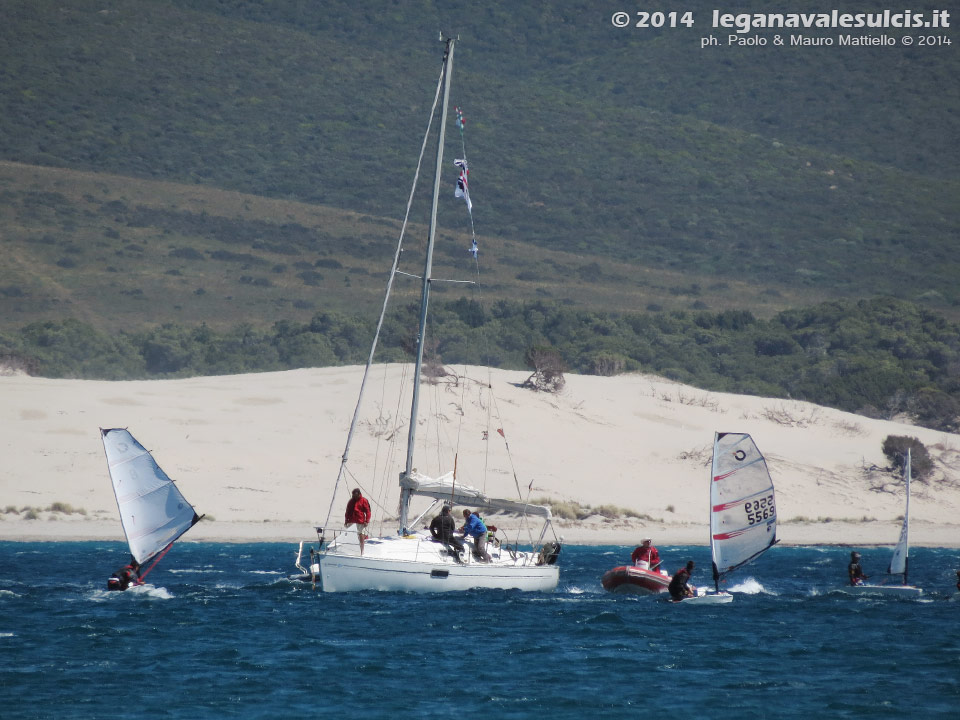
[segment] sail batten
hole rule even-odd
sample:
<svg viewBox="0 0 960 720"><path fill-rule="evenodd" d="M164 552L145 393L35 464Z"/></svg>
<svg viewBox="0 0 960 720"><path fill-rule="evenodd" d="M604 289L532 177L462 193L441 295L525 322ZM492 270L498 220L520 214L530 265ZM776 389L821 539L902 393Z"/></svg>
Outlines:
<svg viewBox="0 0 960 720"><path fill-rule="evenodd" d="M125 429L102 429L101 433L109 472L119 510L121 522L131 555L142 565L178 539L200 519L194 509L167 475L157 464L150 453Z"/></svg>

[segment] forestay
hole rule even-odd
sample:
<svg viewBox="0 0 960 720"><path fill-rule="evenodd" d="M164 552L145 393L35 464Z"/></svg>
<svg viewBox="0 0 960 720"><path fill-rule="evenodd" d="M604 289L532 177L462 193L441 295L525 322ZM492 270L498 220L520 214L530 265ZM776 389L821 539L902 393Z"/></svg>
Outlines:
<svg viewBox="0 0 960 720"><path fill-rule="evenodd" d="M122 525L131 554L141 565L175 541L200 519L192 506L184 497L174 483L158 465L148 451L125 429L101 429L108 467L119 510Z"/></svg>
<svg viewBox="0 0 960 720"><path fill-rule="evenodd" d="M717 433L715 437L711 481L711 512L710 517L714 580L757 557L776 542L776 510L773 484L764 458L749 434L737 433Z"/></svg>

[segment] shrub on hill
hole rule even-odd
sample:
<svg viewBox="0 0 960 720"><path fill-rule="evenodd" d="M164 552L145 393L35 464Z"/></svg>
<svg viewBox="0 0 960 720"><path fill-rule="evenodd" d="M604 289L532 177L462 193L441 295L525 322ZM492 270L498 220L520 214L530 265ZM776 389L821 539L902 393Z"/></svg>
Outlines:
<svg viewBox="0 0 960 720"><path fill-rule="evenodd" d="M901 472L905 465L908 448L911 455L911 476L918 479L929 474L933 468L933 462L926 447L918 438L906 436L896 436L890 435L885 438L882 445L882 450L885 456L889 458Z"/></svg>

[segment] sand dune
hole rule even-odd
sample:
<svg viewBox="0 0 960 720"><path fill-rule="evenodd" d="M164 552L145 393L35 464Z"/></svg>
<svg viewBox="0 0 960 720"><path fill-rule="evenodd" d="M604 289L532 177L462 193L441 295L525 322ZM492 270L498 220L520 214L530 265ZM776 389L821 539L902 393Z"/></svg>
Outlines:
<svg viewBox="0 0 960 720"><path fill-rule="evenodd" d="M446 431L427 421L418 427L418 464L424 473L453 467L455 445L458 480L508 498L522 494L591 506L618 506L635 516L612 519L597 514L578 521L557 519L557 531L568 543L631 545L647 534L658 544L707 544L708 466L714 431L750 432L766 457L776 486L780 537L785 543L873 545L894 543L903 511L903 491L880 448L887 434L919 437L936 461L933 475L913 484L911 540L914 545L960 547L960 436L892 422L875 420L799 402L706 392L650 376L632 375L610 378L569 375L563 392L555 396L520 388L525 372L490 371L494 400L484 396L486 369L452 368L459 376L442 380L423 394L421 415L451 420ZM0 446L0 509L0 540L123 539L97 428L126 427L146 446L199 511L211 517L189 531L188 540L246 541L311 539L332 506L330 525L340 527L347 489L330 502L363 368L349 367L163 381L110 382L42 379L17 375L0 377ZM397 400L397 389L410 384L406 365L375 368L351 453L349 486L363 486L387 532L396 506L396 478L404 462L409 400ZM74 513L48 511L56 503L72 506ZM36 520L17 511L33 507ZM503 517L498 524L508 528L515 520Z"/></svg>

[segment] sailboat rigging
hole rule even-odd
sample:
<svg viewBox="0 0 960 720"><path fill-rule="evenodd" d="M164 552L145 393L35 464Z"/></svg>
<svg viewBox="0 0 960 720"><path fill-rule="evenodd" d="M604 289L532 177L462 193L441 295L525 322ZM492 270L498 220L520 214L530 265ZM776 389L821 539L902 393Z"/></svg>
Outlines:
<svg viewBox="0 0 960 720"><path fill-rule="evenodd" d="M101 429L101 436L122 525L132 560L128 568L134 569L135 574L126 573L124 577L112 577L108 582L108 589L126 590L127 583L140 584L180 537L202 518L145 448L125 429ZM150 567L141 570L148 562Z"/></svg>
<svg viewBox="0 0 960 720"><path fill-rule="evenodd" d="M440 78L421 152L421 163L437 104L441 103L430 219L422 278L405 463L399 479L399 505L396 533L367 538L361 547L355 525L348 524L342 531L330 531L329 525L337 490L351 475L347 469L353 435L356 431L360 409L395 277L401 273L398 268L407 221L405 217L380 316L361 384L360 393L324 528L318 527L319 550L311 551L310 572L300 566L303 544L298 551L297 564L305 578L320 579L323 592L371 590L450 591L478 588L515 588L523 590L550 590L557 586L559 574L556 564L561 542L546 540L546 532L552 528L550 508L528 503L526 497L514 500L489 497L484 491L461 483L454 469L435 478L420 472L414 464L431 286L436 280L432 275L446 126L456 40L446 39ZM462 555L445 543L435 541L420 525L425 515L442 504L464 506L485 512L504 512L543 519L539 537L532 541L529 552L505 545L492 547L489 559L477 552L480 544L465 537L466 548ZM433 500L428 507L413 518L412 502L418 497ZM466 163L463 159L461 182L462 198L466 193ZM412 189L406 210L408 218L414 193ZM473 228L472 206L468 199L467 204ZM458 110L458 127L462 130L462 120ZM418 165L413 188L420 173Z"/></svg>
<svg viewBox="0 0 960 720"><path fill-rule="evenodd" d="M713 593L698 587L698 595L682 602L715 603L731 603L733 596L719 588L720 579L755 559L778 542L776 536L777 520L774 487L764 458L750 435L743 433L715 433L710 483L710 540L714 586Z"/></svg>

